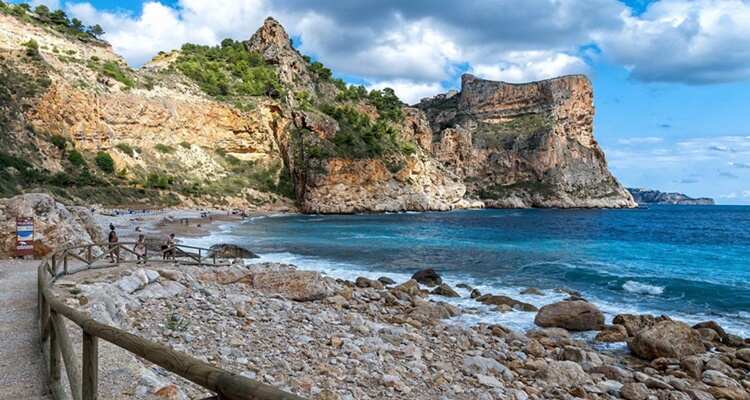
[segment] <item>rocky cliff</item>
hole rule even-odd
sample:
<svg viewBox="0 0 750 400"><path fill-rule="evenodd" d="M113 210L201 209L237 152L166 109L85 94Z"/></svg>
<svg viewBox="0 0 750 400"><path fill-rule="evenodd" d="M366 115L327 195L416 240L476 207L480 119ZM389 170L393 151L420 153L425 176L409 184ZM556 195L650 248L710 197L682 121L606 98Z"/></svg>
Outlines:
<svg viewBox="0 0 750 400"><path fill-rule="evenodd" d="M628 188L627 190L631 193L636 202L641 205L656 204L679 205L714 205L715 201L710 198L693 198L681 193L668 193L655 190L636 188Z"/></svg>
<svg viewBox="0 0 750 400"><path fill-rule="evenodd" d="M347 85L331 76L331 71L295 50L282 26L270 17L247 42L224 41L216 47L190 45L159 55L137 71L130 68L105 42L70 37L68 31L50 28L39 15L6 5L15 12L0 12L0 107L4 112L0 122L0 195L41 188L76 202L206 205L286 209L296 204L304 213L346 213L376 211L443 210L471 207L627 207L635 204L607 170L604 156L592 137L592 90L584 77L569 77L524 85L498 83L465 76L461 93L439 96L413 108L402 104L391 90L371 91Z"/></svg>
<svg viewBox="0 0 750 400"><path fill-rule="evenodd" d="M590 82L585 76L569 76L525 84L513 84L483 80L467 74L462 79L462 90L421 101L417 107L425 112L433 130L432 155L466 183L468 196L480 199L489 207L631 207L635 204L630 195L609 172L604 155L593 136L593 90Z"/></svg>

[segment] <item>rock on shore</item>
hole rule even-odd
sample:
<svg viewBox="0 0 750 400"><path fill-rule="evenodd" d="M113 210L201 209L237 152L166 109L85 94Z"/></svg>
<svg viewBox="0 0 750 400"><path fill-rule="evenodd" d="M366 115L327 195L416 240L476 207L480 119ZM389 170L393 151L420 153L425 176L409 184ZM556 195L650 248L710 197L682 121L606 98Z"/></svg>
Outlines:
<svg viewBox="0 0 750 400"><path fill-rule="evenodd" d="M326 287L314 296L298 296L293 293L308 293L302 282L313 276L285 264L257 264L248 266L236 265L212 269L181 265L178 269L145 268L97 277L81 275L74 287L64 287L70 303L98 315L104 314L123 327L143 337L189 353L212 364L315 400L398 399L536 400L549 399L748 399L750 364L750 341L733 341L737 346L724 345L720 335L699 334L700 330L716 332L721 328L707 322L696 329L667 319L638 326L633 321L655 321L654 317L618 316L610 329L649 351L634 350L632 355L596 347L560 327L539 328L524 334L500 325L479 324L469 327L456 325L448 319L461 313L473 313L430 298L429 293L415 279L388 288L364 277L352 283L323 276L315 277ZM572 329L601 327L600 315L584 302L575 301L543 307L538 314L549 314L556 325L568 324ZM143 398L175 383L162 380L147 387L137 384L135 398ZM206 394L193 385L178 384L186 396L201 398ZM286 282L256 286L258 276L274 277L259 282Z"/></svg>

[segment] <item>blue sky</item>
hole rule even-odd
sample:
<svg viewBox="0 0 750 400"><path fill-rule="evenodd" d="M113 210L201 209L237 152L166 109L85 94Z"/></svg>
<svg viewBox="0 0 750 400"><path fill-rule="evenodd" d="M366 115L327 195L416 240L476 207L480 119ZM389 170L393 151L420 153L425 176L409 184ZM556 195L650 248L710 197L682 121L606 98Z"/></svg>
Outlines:
<svg viewBox="0 0 750 400"><path fill-rule="evenodd" d="M439 1L431 0L211 0L144 1L140 0L31 0L60 8L90 24L101 23L112 46L133 66L139 66L160 50L176 48L185 42L215 44L225 37L247 39L270 14L282 22L301 50L331 67L340 78L375 88L390 86L408 103L458 86L460 74L467 72L490 79L520 82L573 73L586 73L594 83L596 112L595 136L604 149L612 172L626 185L682 192L695 196L710 196L725 204L750 204L750 129L747 122L750 99L750 0L492 0Z"/></svg>

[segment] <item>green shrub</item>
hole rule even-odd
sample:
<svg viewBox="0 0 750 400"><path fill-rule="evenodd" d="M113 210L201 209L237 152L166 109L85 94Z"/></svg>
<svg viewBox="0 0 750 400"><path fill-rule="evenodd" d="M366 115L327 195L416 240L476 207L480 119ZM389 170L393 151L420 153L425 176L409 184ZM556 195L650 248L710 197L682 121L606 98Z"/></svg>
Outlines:
<svg viewBox="0 0 750 400"><path fill-rule="evenodd" d="M97 167L102 171L108 173L113 173L115 170L115 166L114 161L110 155L106 152L99 151L96 155L94 160Z"/></svg>
<svg viewBox="0 0 750 400"><path fill-rule="evenodd" d="M169 145L159 143L154 146L155 150L161 153L166 154L170 154L175 152L175 148Z"/></svg>
<svg viewBox="0 0 750 400"><path fill-rule="evenodd" d="M191 149L192 145L192 144L186 141L182 141L180 144L180 146L186 149Z"/></svg>
<svg viewBox="0 0 750 400"><path fill-rule="evenodd" d="M33 39L31 39L28 41L23 43L23 45L26 49L26 55L34 59L41 59L41 56L39 52L39 46L37 42Z"/></svg>
<svg viewBox="0 0 750 400"><path fill-rule="evenodd" d="M126 143L117 143L115 146L116 148L125 154L131 157L134 157L136 152L134 148L128 144Z"/></svg>
<svg viewBox="0 0 750 400"><path fill-rule="evenodd" d="M173 178L171 177L154 172L148 174L144 186L148 188L161 189L167 189L171 186L173 182Z"/></svg>
<svg viewBox="0 0 750 400"><path fill-rule="evenodd" d="M388 154L402 154L417 149L413 146L405 145L399 138L397 131L386 121L382 119L372 122L369 117L348 106L323 106L322 111L338 121L340 129L332 139L336 155L343 158L361 159L378 157Z"/></svg>
<svg viewBox="0 0 750 400"><path fill-rule="evenodd" d="M86 162L82 154L78 151L74 149L68 154L68 161L75 167L81 167L86 165Z"/></svg>
<svg viewBox="0 0 750 400"><path fill-rule="evenodd" d="M65 150L67 144L67 140L64 136L58 135L52 135L50 138L50 142L56 147L61 150Z"/></svg>
<svg viewBox="0 0 750 400"><path fill-rule="evenodd" d="M104 63L101 67L101 73L116 80L124 85L128 88L134 87L135 83L133 79L129 77L127 73L125 73L115 61L109 61Z"/></svg>
<svg viewBox="0 0 750 400"><path fill-rule="evenodd" d="M361 85L356 86L354 85L344 85L343 90L341 87L339 93L337 96L337 101L357 101L368 97L368 93L365 87Z"/></svg>
<svg viewBox="0 0 750 400"><path fill-rule="evenodd" d="M321 63L317 61L310 63L311 69L313 73L317 75L320 79L325 80L331 80L332 76L332 71Z"/></svg>
<svg viewBox="0 0 750 400"><path fill-rule="evenodd" d="M376 107L381 118L383 119L397 122L402 120L403 116L402 108L403 104L391 88L385 88L382 90L373 90L368 97L370 102Z"/></svg>
<svg viewBox="0 0 750 400"><path fill-rule="evenodd" d="M274 69L266 65L261 56L257 53L247 51L243 43L229 39L224 39L220 46L213 47L191 44L186 44L182 46L181 52L175 64L177 69L200 86L203 91L212 96L222 97L247 95L252 96L259 96L266 95L279 98L283 92L283 88Z"/></svg>

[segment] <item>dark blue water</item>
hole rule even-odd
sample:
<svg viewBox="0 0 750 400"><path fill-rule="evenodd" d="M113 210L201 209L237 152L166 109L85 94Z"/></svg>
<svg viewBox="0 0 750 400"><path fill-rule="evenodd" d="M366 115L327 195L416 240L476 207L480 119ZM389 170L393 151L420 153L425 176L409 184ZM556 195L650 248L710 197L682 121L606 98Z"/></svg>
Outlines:
<svg viewBox="0 0 750 400"><path fill-rule="evenodd" d="M422 268L433 267L454 283L463 281L479 286L483 291L508 293L517 297L521 289L531 286L543 289L550 295L543 298L526 298L531 302L542 304L561 298L552 289L562 287L580 291L611 314L623 311L662 313L692 321L710 318L719 320L736 332L750 336L750 207L718 206L655 206L648 209L626 210L495 210L344 216L308 216L300 215L260 218L230 228L225 239L246 245L269 258L291 262L341 275L354 276L368 272L372 275L389 274L402 279ZM518 321L531 319L517 316Z"/></svg>

